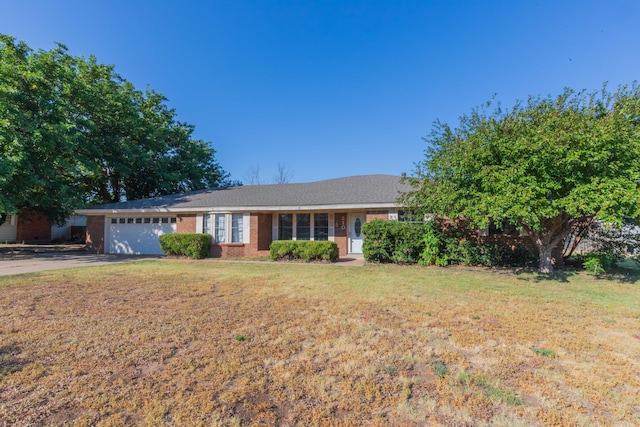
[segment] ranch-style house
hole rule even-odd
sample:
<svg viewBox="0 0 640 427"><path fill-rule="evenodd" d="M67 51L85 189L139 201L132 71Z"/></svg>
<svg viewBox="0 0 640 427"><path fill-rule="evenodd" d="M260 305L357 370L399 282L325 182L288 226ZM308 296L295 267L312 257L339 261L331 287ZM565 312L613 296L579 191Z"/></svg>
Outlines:
<svg viewBox="0 0 640 427"><path fill-rule="evenodd" d="M101 205L79 210L78 214L87 215L86 230L87 250L96 253L123 254L162 254L158 237L166 233L206 233L212 236L211 257L268 257L270 244L275 240L328 240L336 242L340 256L362 253L362 224L375 218L398 219L398 196L410 188L398 176L382 175L364 175L325 180L317 182L244 186L210 189L153 198Z"/></svg>

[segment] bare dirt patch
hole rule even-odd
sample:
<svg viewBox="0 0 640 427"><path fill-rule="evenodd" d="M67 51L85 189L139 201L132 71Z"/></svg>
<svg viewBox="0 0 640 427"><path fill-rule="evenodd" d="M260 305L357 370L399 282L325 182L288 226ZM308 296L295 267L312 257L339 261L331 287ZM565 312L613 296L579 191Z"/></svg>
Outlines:
<svg viewBox="0 0 640 427"><path fill-rule="evenodd" d="M6 425L25 426L68 425L291 425L392 425L407 426L430 425L634 425L640 417L639 361L640 300L636 284L597 280L579 273L566 282L541 282L534 276L419 268L315 266L174 261L160 261L46 273L27 277L0 278L0 420Z"/></svg>

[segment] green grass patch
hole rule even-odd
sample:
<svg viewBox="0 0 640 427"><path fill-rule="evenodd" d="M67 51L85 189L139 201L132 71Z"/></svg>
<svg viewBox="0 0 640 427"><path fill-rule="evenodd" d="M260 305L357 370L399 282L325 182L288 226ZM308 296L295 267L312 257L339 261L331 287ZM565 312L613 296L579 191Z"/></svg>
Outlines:
<svg viewBox="0 0 640 427"><path fill-rule="evenodd" d="M549 349L533 348L532 351L537 355L543 356L546 357L554 357L557 355L555 351Z"/></svg>

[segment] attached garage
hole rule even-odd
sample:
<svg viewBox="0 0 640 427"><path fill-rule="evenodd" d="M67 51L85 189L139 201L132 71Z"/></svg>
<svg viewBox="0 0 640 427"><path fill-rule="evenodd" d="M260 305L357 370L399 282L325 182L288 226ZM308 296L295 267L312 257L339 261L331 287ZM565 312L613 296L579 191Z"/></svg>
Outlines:
<svg viewBox="0 0 640 427"><path fill-rule="evenodd" d="M106 240L105 244L106 252L112 254L163 254L159 242L159 236L170 233L176 233L176 217L119 217L117 218L108 218L106 222Z"/></svg>

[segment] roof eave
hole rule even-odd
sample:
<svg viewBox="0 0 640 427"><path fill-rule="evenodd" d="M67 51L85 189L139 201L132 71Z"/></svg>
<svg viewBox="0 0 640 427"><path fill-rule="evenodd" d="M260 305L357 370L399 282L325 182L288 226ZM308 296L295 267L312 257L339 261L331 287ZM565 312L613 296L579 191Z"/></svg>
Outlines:
<svg viewBox="0 0 640 427"><path fill-rule="evenodd" d="M293 211L350 210L373 210L380 209L399 208L398 204L391 202L380 202L378 203L346 204L312 205L296 205L274 206L245 206L195 207L161 207L141 208L119 209L82 209L75 211L81 215L103 215L126 214L151 214L174 213L195 213L218 212L274 212L278 211L287 212Z"/></svg>

